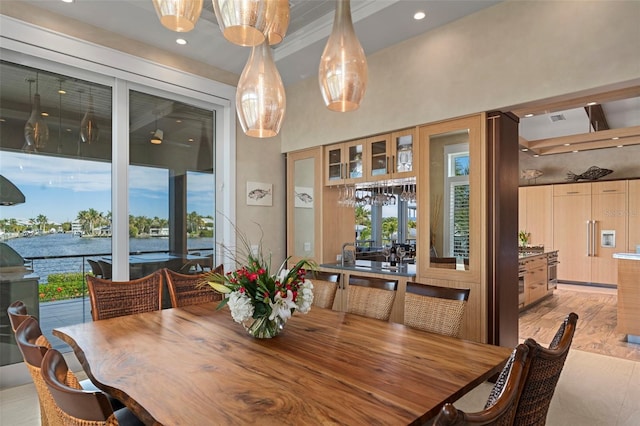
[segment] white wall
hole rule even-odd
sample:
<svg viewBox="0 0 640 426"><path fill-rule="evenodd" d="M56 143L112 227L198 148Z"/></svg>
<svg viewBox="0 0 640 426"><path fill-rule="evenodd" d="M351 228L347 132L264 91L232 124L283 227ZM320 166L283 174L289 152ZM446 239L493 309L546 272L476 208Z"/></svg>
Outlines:
<svg viewBox="0 0 640 426"><path fill-rule="evenodd" d="M282 151L286 152L441 120L477 112L504 108L542 99L601 88L624 86L640 83L640 1L507 1L369 56L369 86L363 103L358 111L349 113L330 112L324 107L315 76L287 88L287 115L282 131Z"/></svg>

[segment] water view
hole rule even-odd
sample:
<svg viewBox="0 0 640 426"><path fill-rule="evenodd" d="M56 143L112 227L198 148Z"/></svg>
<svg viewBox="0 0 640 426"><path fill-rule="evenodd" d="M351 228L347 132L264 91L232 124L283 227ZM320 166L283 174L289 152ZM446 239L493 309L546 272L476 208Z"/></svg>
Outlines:
<svg viewBox="0 0 640 426"><path fill-rule="evenodd" d="M52 273L77 272L90 272L88 265L83 265L83 257L88 257L111 254L111 237L83 237L75 236L70 233L56 233L30 237L21 237L8 240L4 242L13 248L24 258L30 259L34 257L33 264L34 273L40 277L40 283L47 282L47 276ZM169 241L167 237L154 237L152 238L130 238L130 252L169 251ZM212 238L188 238L187 243L189 250L212 250ZM62 257L60 256L79 256L77 257Z"/></svg>

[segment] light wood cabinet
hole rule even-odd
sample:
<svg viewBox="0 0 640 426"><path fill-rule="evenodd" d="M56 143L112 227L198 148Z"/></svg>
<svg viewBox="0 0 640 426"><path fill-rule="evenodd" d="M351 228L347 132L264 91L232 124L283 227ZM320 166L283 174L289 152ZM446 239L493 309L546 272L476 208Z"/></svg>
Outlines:
<svg viewBox="0 0 640 426"><path fill-rule="evenodd" d="M320 262L322 258L322 226L321 215L323 203L322 178L322 147L317 147L301 151L289 153L287 159L287 252L290 257L290 264L294 264L299 260L305 258Z"/></svg>
<svg viewBox="0 0 640 426"><path fill-rule="evenodd" d="M627 181L604 181L558 185L553 185L553 246L559 253L558 280L563 281L571 281L613 284L617 283L617 274L616 263L612 256L616 252L624 251L627 246L627 231L625 214Z"/></svg>
<svg viewBox="0 0 640 426"><path fill-rule="evenodd" d="M538 246L543 245L547 251L553 250L553 188L548 185L542 186L519 187L519 230L527 231L530 235L529 244L533 246Z"/></svg>
<svg viewBox="0 0 640 426"><path fill-rule="evenodd" d="M525 300L524 303L525 306L529 305L537 301L547 295L548 271L546 254L526 259L521 261L524 265L525 274L524 279Z"/></svg>
<svg viewBox="0 0 640 426"><path fill-rule="evenodd" d="M627 208L626 213L628 228L628 252L635 253L639 245L640 247L640 180L630 180L628 183L628 210Z"/></svg>
<svg viewBox="0 0 640 426"><path fill-rule="evenodd" d="M367 161L365 165L367 172L367 180L370 181L415 177L417 173L417 167L415 163L417 159L417 127L372 137L367 139Z"/></svg>
<svg viewBox="0 0 640 426"><path fill-rule="evenodd" d="M324 147L325 159L325 184L330 186L356 183L365 180L365 161L367 154L367 139L363 139L331 145Z"/></svg>

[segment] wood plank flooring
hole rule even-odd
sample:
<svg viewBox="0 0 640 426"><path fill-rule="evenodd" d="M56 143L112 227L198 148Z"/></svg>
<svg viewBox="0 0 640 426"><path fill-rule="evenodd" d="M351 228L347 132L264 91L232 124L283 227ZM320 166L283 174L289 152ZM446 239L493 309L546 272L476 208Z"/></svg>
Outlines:
<svg viewBox="0 0 640 426"><path fill-rule="evenodd" d="M616 290L581 286L573 286L560 284L552 296L522 312L519 319L519 336L521 340L531 337L540 343L547 345L552 339L559 325L568 313L573 312L577 313L579 317L572 347L584 351L636 361L640 361L640 345L626 342L626 335L616 332L617 315L616 308L617 301Z"/></svg>

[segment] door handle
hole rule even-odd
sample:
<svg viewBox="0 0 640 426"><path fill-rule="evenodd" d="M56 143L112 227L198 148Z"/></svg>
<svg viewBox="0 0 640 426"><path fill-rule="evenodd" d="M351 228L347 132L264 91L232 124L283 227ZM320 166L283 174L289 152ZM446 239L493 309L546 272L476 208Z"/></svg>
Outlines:
<svg viewBox="0 0 640 426"><path fill-rule="evenodd" d="M592 224L592 251L591 249L592 256L597 256L596 250L597 248L597 221L593 219Z"/></svg>
<svg viewBox="0 0 640 426"><path fill-rule="evenodd" d="M588 257L591 256L590 250L591 248L591 226L590 221L589 219L586 223L586 229L587 233L586 238L586 254Z"/></svg>

